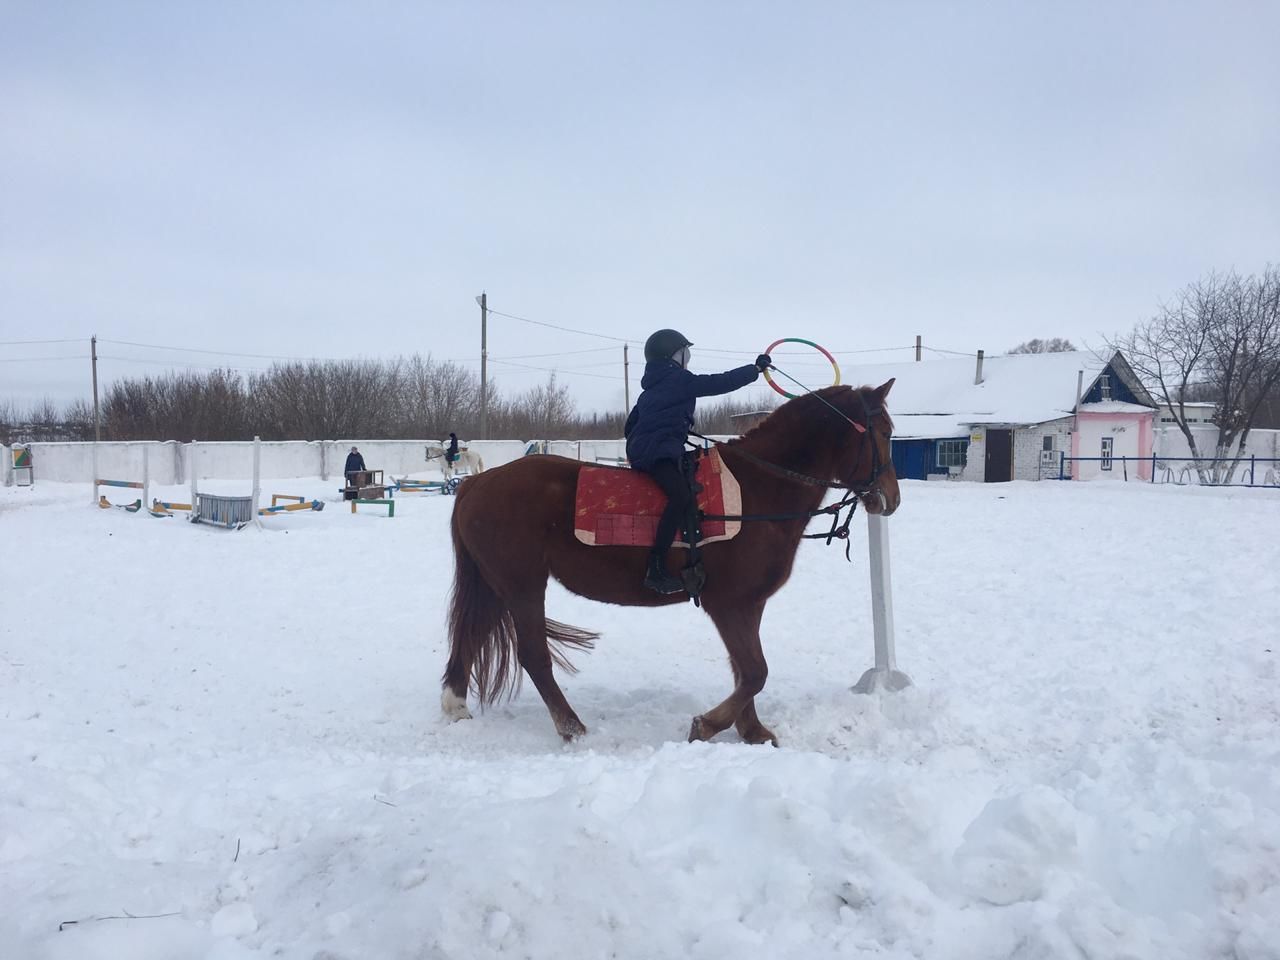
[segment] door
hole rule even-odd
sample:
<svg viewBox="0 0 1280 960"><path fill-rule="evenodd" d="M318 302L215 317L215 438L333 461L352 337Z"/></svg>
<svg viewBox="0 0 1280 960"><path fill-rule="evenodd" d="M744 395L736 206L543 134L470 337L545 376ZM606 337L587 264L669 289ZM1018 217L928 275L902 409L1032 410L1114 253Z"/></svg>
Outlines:
<svg viewBox="0 0 1280 960"><path fill-rule="evenodd" d="M986 434L985 473L984 478L986 482L1009 482L1012 478L1012 431L987 429Z"/></svg>
<svg viewBox="0 0 1280 960"><path fill-rule="evenodd" d="M904 440L894 439L891 443L891 454L895 472L899 479L914 479L923 480L927 478L926 454L930 445L928 441L920 440Z"/></svg>

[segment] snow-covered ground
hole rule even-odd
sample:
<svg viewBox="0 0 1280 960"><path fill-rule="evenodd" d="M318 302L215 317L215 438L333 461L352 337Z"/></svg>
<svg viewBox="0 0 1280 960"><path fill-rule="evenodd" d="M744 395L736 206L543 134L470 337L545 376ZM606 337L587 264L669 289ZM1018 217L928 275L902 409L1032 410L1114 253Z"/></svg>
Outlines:
<svg viewBox="0 0 1280 960"><path fill-rule="evenodd" d="M847 565L841 549L804 545L793 580L769 607L764 626L771 673L758 707L783 747L745 747L731 732L706 745L683 742L691 717L723 699L731 684L721 645L705 616L691 607L642 612L596 605L551 588L550 615L605 634L563 687L591 734L564 747L530 684L517 701L453 726L440 721L438 695L451 564L447 496L404 496L394 518L350 513L339 503L237 533L87 506L87 487L0 488L0 956L14 960L128 958L707 958L1272 958L1280 957L1280 751L1275 643L1280 639L1280 499L1274 491L1174 489L1137 484L908 484L891 529L899 664L916 682L905 692L858 696L847 689L872 660L864 526ZM332 483L264 481L263 491L335 497Z"/></svg>

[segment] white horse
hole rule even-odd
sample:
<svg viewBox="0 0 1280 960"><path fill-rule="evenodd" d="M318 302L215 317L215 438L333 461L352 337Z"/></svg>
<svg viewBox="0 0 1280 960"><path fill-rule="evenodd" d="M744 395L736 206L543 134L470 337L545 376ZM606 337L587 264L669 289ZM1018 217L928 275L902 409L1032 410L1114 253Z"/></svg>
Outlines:
<svg viewBox="0 0 1280 960"><path fill-rule="evenodd" d="M438 449L427 448L426 457L428 462L440 460L440 464L445 480L450 480L457 476L464 476L481 473L485 470L482 457L477 453L465 448L459 450L458 459L451 464L444 460L445 445L441 442Z"/></svg>
<svg viewBox="0 0 1280 960"><path fill-rule="evenodd" d="M452 463L445 463L443 468L446 480L451 479L456 476L464 476L477 474L485 470L482 457L478 453L468 450L460 450L456 461Z"/></svg>

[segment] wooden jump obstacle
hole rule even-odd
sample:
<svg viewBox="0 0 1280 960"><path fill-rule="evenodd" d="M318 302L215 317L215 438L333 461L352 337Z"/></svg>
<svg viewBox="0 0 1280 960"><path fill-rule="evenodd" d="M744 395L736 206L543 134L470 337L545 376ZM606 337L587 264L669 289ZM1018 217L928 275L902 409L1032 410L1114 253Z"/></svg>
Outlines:
<svg viewBox="0 0 1280 960"><path fill-rule="evenodd" d="M306 510L319 511L324 510L324 502L317 499L308 500L303 496L273 494L271 506L258 509L259 516ZM279 501L289 501L283 504Z"/></svg>
<svg viewBox="0 0 1280 960"><path fill-rule="evenodd" d="M113 503L107 500L106 494L100 494L97 503L100 508L107 509L114 507L120 508L132 513L140 510L143 504L143 499L139 498L132 503L124 504ZM98 486L115 487L145 490L145 484L141 482L112 480L97 478L95 482L95 493Z"/></svg>
<svg viewBox="0 0 1280 960"><path fill-rule="evenodd" d="M395 503L393 499L366 499L358 498L350 501L352 514L356 514L358 505L377 506L386 506L388 510L387 514L388 518L393 518L395 513Z"/></svg>
<svg viewBox="0 0 1280 960"><path fill-rule="evenodd" d="M252 522L256 514L253 508L255 499L251 496L223 496L197 492L190 522L210 524L227 528L239 529Z"/></svg>
<svg viewBox="0 0 1280 960"><path fill-rule="evenodd" d="M152 516L161 517L171 517L175 515L174 511L184 511L189 512L193 509L191 503L170 502L154 499L149 511Z"/></svg>
<svg viewBox="0 0 1280 960"><path fill-rule="evenodd" d="M253 483L251 496L225 496L202 493L198 489L198 466L193 462L191 466L191 522L210 524L229 529L240 529L252 523L261 528L261 512L257 507L260 497L259 479L260 475L260 438L255 436L253 442Z"/></svg>
<svg viewBox="0 0 1280 960"><path fill-rule="evenodd" d="M353 471L353 472L344 476L345 486L339 490L345 500L370 499L378 499L383 498L389 488L384 482L382 470Z"/></svg>
<svg viewBox="0 0 1280 960"><path fill-rule="evenodd" d="M462 477L454 477L447 480L414 480L407 478L396 480L388 486L387 490L403 493L424 493L437 492L444 495L454 494L461 481Z"/></svg>
<svg viewBox="0 0 1280 960"><path fill-rule="evenodd" d="M97 447L95 443L93 450L94 498L97 506L104 509L117 507L132 513L140 511L149 497L149 448L143 445L143 478L141 482L136 481L104 479L98 476L97 461ZM118 504L110 502L105 495L98 492L100 487L110 487L142 490L142 496L130 504Z"/></svg>

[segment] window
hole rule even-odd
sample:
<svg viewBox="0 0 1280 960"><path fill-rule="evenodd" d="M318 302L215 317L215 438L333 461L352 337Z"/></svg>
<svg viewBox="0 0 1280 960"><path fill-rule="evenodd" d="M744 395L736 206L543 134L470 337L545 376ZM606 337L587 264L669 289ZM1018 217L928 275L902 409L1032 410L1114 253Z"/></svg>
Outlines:
<svg viewBox="0 0 1280 960"><path fill-rule="evenodd" d="M1102 401L1108 401L1112 399L1110 378L1110 375L1104 374L1099 377L1099 383L1101 394Z"/></svg>
<svg viewBox="0 0 1280 960"><path fill-rule="evenodd" d="M963 439L939 440L936 447L936 466L941 467L962 467L966 465L968 440Z"/></svg>
<svg viewBox="0 0 1280 960"><path fill-rule="evenodd" d="M1101 440L1101 470L1108 471L1112 470L1113 437L1103 437Z"/></svg>
<svg viewBox="0 0 1280 960"><path fill-rule="evenodd" d="M1159 419L1161 423L1177 423L1176 418L1172 416L1163 416Z"/></svg>
<svg viewBox="0 0 1280 960"><path fill-rule="evenodd" d="M1055 437L1052 435L1046 435L1042 437L1042 446L1040 460L1043 465L1052 465L1055 461Z"/></svg>

